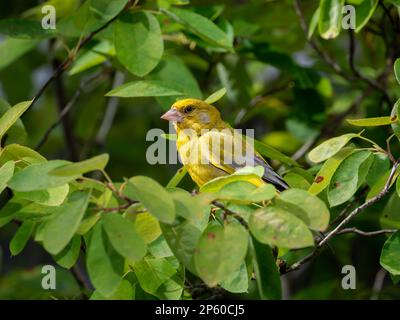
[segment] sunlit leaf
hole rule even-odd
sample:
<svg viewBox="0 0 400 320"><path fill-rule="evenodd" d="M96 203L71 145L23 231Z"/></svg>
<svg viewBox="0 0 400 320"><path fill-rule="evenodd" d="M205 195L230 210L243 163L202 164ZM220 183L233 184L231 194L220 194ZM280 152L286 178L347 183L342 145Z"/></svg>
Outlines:
<svg viewBox="0 0 400 320"><path fill-rule="evenodd" d="M329 139L316 147L309 152L308 157L312 162L317 163L324 161L332 157L339 151L352 139L358 136L357 134L351 133Z"/></svg>

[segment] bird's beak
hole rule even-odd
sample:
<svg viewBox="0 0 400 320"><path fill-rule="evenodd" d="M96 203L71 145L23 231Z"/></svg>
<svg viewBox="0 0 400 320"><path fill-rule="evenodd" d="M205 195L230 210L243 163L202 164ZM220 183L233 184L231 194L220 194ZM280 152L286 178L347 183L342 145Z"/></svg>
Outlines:
<svg viewBox="0 0 400 320"><path fill-rule="evenodd" d="M161 116L161 119L174 122L178 122L182 121L182 117L178 111L174 109L170 109L170 110L166 112L166 113Z"/></svg>

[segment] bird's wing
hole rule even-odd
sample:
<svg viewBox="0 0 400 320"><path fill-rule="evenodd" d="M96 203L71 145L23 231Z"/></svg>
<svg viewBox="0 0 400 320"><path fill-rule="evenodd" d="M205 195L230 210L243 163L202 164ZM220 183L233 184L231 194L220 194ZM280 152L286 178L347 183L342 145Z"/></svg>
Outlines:
<svg viewBox="0 0 400 320"><path fill-rule="evenodd" d="M220 169L229 174L233 173L237 170L246 166L254 166L261 165L264 169L264 174L262 178L264 181L273 184L279 190L287 189L287 185L283 180L255 150L252 145L247 142L239 132L229 128L230 129L218 130L212 130L202 135L199 139L199 143L203 160L208 161L210 165L212 165Z"/></svg>

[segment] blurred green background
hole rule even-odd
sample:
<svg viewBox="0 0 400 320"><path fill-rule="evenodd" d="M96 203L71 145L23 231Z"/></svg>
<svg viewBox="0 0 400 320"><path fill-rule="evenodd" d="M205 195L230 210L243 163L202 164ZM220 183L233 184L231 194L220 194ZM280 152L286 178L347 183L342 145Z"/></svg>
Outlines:
<svg viewBox="0 0 400 320"><path fill-rule="evenodd" d="M358 118L388 115L392 107L380 91L369 87L361 78L350 82L342 77L325 62L308 43L294 8L294 0L228 0L224 1L192 0L186 7L209 18L234 38L235 52L213 50L204 46L195 35L186 34L183 38L174 38L176 26L166 21L162 15L158 16L164 36L164 53L162 61L148 77L163 78L201 91L204 98L222 87L227 88L227 94L216 105L220 110L224 119L237 128L254 128L257 138L291 156L303 145L323 131L321 139L356 130L337 116L342 115ZM77 73L70 72L80 66L76 63L62 77L63 94L68 102L85 79L98 72L104 72L103 77L87 86L75 101L65 123L57 126L51 133L40 151L49 159L82 160L105 151L111 155L107 170L114 181L140 174L150 176L165 185L179 166L162 164L150 165L146 160L146 149L153 142L145 140L147 131L152 128L168 129L168 124L159 118L175 98L122 98L118 100L114 120L104 139L98 139L110 100L104 96L112 87L118 77L125 82L137 79L120 65L113 57L107 57L104 62ZM353 299L370 298L379 267L379 255L385 236L366 238L344 234L331 242L331 247L306 268L284 277L285 298L328 299ZM1 41L6 39L0 34L0 97L12 105L32 98L53 72L53 64L63 60L67 54L65 47L72 48L78 38L65 36L64 41L40 40L11 60ZM31 298L76 298L78 294L74 280L67 271L60 271L57 292L43 293L40 287L40 265L53 261L44 250L32 242L21 255L11 258L7 245L17 226L9 225L0 231L0 299ZM360 73L371 79L378 79L390 97L399 96L399 90L392 73L393 58L399 55L399 34L382 8L378 6L366 27L355 35L354 60ZM34 148L42 139L46 131L59 117L56 89L52 84L34 106L22 118L27 132L26 145ZM349 31L344 30L334 40L325 40L314 34L321 48L341 66L345 73L352 73L349 63ZM17 18L25 15L35 20L35 13L27 11L40 3L32 0L15 0L0 2L0 19ZM357 271L357 289L344 291L341 287L341 267L345 264L353 264ZM385 200L370 209L358 219L358 225L367 228L379 227L377 218L385 204ZM387 276L379 298L400 298L400 292ZM308 25L320 1L304 0L299 2ZM79 1L64 0L65 10L58 13L57 23L75 11ZM367 135L384 146L387 132L380 128L367 130ZM146 8L156 11L157 5L167 5L175 1L139 1ZM391 1L383 1L391 16L399 26L398 10ZM369 95L355 109L351 104L367 90ZM187 176L182 184L188 191L196 187ZM78 54L78 59L89 52L94 42ZM302 154L299 161L306 168L311 167ZM65 125L70 126L70 143L64 132ZM377 78L386 70L385 78Z"/></svg>

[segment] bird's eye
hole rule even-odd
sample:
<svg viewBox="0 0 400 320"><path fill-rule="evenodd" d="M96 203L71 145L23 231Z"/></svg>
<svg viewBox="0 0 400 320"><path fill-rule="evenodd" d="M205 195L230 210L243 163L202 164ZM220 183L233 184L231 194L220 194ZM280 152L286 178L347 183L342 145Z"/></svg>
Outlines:
<svg viewBox="0 0 400 320"><path fill-rule="evenodd" d="M187 114L193 111L194 107L193 109L193 106L188 106L184 109L184 113Z"/></svg>

